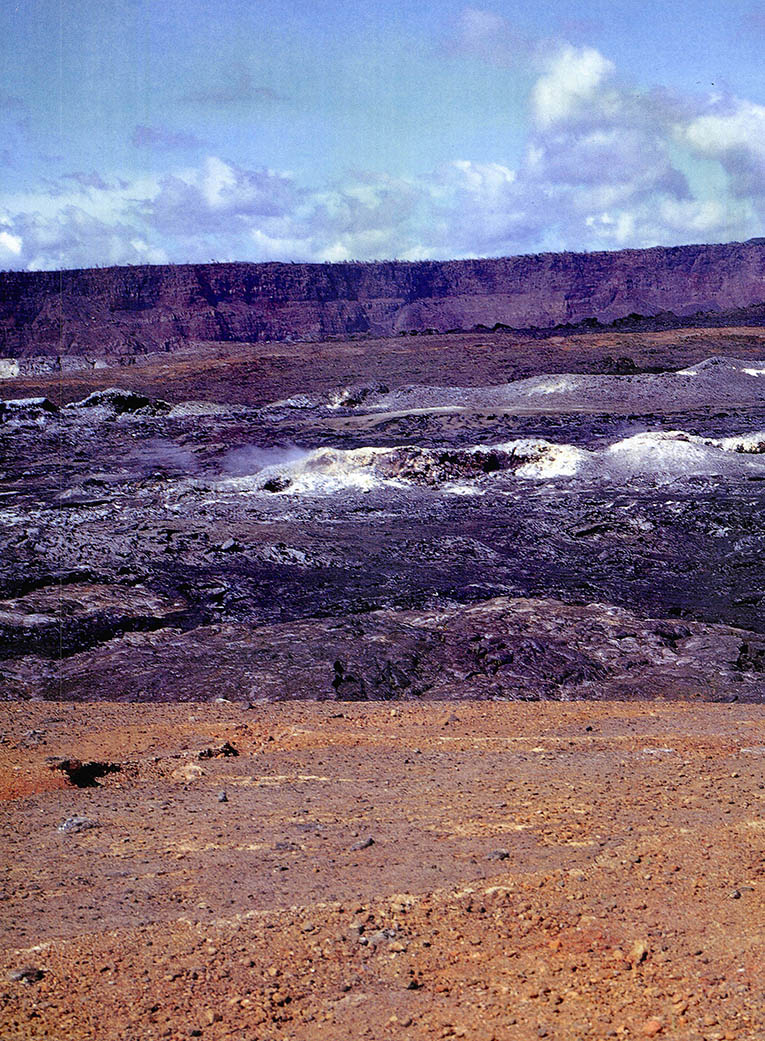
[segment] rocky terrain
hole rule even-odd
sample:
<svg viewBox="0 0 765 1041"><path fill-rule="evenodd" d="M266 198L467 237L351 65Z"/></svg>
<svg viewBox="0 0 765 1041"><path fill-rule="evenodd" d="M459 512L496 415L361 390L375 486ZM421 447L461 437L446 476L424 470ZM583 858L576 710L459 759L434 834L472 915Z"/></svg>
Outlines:
<svg viewBox="0 0 765 1041"><path fill-rule="evenodd" d="M312 264L222 264L116 268L58 272L7 272L0 275L0 355L5 373L16 374L20 359L47 355L98 359L111 354L133 355L158 350L175 350L195 342L245 342L346 338L353 334L384 336L426 331L471 330L478 326L549 329L560 324L633 322L644 315L661 327L697 322L700 315L730 314L724 324L762 324L765 299L765 241L584 254L569 253L452 262Z"/></svg>
<svg viewBox="0 0 765 1041"><path fill-rule="evenodd" d="M539 334L507 330L382 336L411 322L478 324L489 313L524 323L526 311L497 312L489 269L459 265L387 265L385 293L373 266L320 269L288 268L294 300L276 300L260 326L257 283L282 267L208 269L203 293L200 269L153 270L144 296L117 295L114 271L70 273L57 299L52 276L3 276L5 357L0 367L0 834L0 1035L4 1040L223 1039L469 1038L478 1041L594 1041L661 1036L684 1041L759 1041L763 1036L763 758L765 743L765 329L761 317L761 243L655 252L652 291L643 255L527 259L542 281L506 262L502 282L525 273L529 308L560 274L570 289L550 302L549 322L662 306L693 311L717 308L715 320L661 318ZM597 274L599 264L633 265L618 295Z"/></svg>
<svg viewBox="0 0 765 1041"><path fill-rule="evenodd" d="M328 704L145 706L31 704L0 707L0 836L7 859L1 883L0 1032L7 1041L195 1037L347 1041L358 1038L597 1041L607 1038L671 1038L675 1041L759 1041L763 1035L763 773L765 726L762 706L648 703L503 704L471 702L455 706Z"/></svg>
<svg viewBox="0 0 765 1041"><path fill-rule="evenodd" d="M295 360L279 385L278 369L260 383L252 372L237 385L242 403L182 398L182 392L221 387L220 359L204 352L172 361L156 359L126 370L152 392L109 386L124 370L107 367L64 384L54 376L29 377L0 408L0 463L5 479L0 504L0 689L4 698L151 701L234 699L694 698L758 701L765 691L765 579L762 568L765 460L765 348L759 331L716 330L675 339L606 334L568 340L556 373L544 373L551 343L506 339L509 381L496 381L501 358L484 363L480 338L434 338L417 374L439 382L404 383L411 355L396 360L394 340L379 380L341 383L379 355L381 343L294 346ZM475 364L472 385L458 383L460 368ZM704 356L711 346L736 348L737 355ZM231 354L222 363L228 376L243 360ZM564 371L572 355L583 372Z"/></svg>

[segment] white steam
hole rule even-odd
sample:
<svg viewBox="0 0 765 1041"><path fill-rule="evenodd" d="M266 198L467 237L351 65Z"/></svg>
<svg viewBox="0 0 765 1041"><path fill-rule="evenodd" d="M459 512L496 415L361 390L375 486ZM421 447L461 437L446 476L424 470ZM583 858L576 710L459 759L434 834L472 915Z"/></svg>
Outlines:
<svg viewBox="0 0 765 1041"><path fill-rule="evenodd" d="M247 476L261 472L265 469L294 466L306 458L310 453L305 450L292 446L264 448L251 445L229 451L224 457L221 465L224 473L234 476Z"/></svg>

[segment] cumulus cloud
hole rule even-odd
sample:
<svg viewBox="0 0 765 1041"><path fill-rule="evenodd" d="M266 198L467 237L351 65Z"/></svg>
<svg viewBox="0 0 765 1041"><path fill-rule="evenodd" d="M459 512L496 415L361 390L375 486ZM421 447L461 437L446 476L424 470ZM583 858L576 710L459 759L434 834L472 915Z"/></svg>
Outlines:
<svg viewBox="0 0 765 1041"><path fill-rule="evenodd" d="M25 267L31 270L37 269L92 266L96 262L102 264L120 264L161 261L167 259L163 249L150 247L139 238L134 227L123 221L103 220L81 207L71 204L65 206L52 217L45 217L39 214L24 214L15 221L14 231L19 243L19 259L23 258Z"/></svg>
<svg viewBox="0 0 765 1041"><path fill-rule="evenodd" d="M592 47L559 43L529 57L538 70L529 94L528 135L524 151L514 163L458 157L429 172L396 177L381 171L356 172L333 184L302 185L287 171L243 165L214 154L185 167L164 157L184 144L163 128L137 127L137 143L164 158L163 172L141 177L120 177L104 170L69 174L46 183L35 192L0 195L0 265L18 267L54 267L106 263L227 260L318 260L447 258L564 249L602 249L743 238L762 233L765 222L765 107L739 97L682 95L659 88L642 92L622 81L612 61ZM490 44L510 31L505 20L477 8L466 8L460 22L460 50L494 63L499 59Z"/></svg>
<svg viewBox="0 0 765 1041"><path fill-rule="evenodd" d="M568 120L582 112L589 112L597 98L601 106L608 101L608 96L603 93L603 85L614 73L614 64L592 47L577 48L566 44L554 56L543 74L536 83L532 93L534 116L539 126L546 127Z"/></svg>
<svg viewBox="0 0 765 1041"><path fill-rule="evenodd" d="M0 231L0 256L16 258L20 256L23 243L20 237L6 230Z"/></svg>
<svg viewBox="0 0 765 1041"><path fill-rule="evenodd" d="M168 175L160 179L158 192L143 202L140 208L143 219L156 231L173 236L194 238L202 235L219 236L222 241L233 241L250 232L255 227L265 230L289 214L295 214L301 200L301 193L290 176L267 169L246 169L211 155L198 167Z"/></svg>
<svg viewBox="0 0 765 1041"><path fill-rule="evenodd" d="M730 99L719 111L698 116L681 130L680 136L688 145L702 156L718 160L729 175L731 190L736 197L765 196L765 106L740 99Z"/></svg>

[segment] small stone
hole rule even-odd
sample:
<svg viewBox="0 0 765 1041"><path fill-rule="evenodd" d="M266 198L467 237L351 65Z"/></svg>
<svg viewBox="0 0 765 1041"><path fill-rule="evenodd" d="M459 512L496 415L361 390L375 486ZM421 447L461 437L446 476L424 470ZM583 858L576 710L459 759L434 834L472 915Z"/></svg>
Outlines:
<svg viewBox="0 0 765 1041"><path fill-rule="evenodd" d="M228 802L227 792L224 789L217 794L217 802L222 803Z"/></svg>
<svg viewBox="0 0 765 1041"><path fill-rule="evenodd" d="M503 848L499 848L491 852L487 855L486 859L492 861L502 861L509 858L510 854L508 850Z"/></svg>
<svg viewBox="0 0 765 1041"><path fill-rule="evenodd" d="M628 960L633 967L642 963L646 958L648 954L648 948L644 941L639 940L634 943L629 954Z"/></svg>
<svg viewBox="0 0 765 1041"><path fill-rule="evenodd" d="M190 783L200 778L204 775L204 770L197 763L188 763L183 766L175 770L171 774L171 779L181 783Z"/></svg>
<svg viewBox="0 0 765 1041"><path fill-rule="evenodd" d="M738 889L734 889L730 894L732 899L736 900L741 898L741 893Z"/></svg>
<svg viewBox="0 0 765 1041"><path fill-rule="evenodd" d="M34 966L27 965L10 971L7 976L8 980L12 982L24 982L29 984L40 981L45 975L44 971Z"/></svg>
<svg viewBox="0 0 765 1041"><path fill-rule="evenodd" d="M375 844L375 840L371 837L369 837L359 842L358 842L351 846L351 851L360 851L368 848Z"/></svg>
<svg viewBox="0 0 765 1041"><path fill-rule="evenodd" d="M394 929L381 929L373 932L366 937L362 937L366 942L368 944L374 946L394 938L396 934Z"/></svg>
<svg viewBox="0 0 765 1041"><path fill-rule="evenodd" d="M645 1021L641 1029L641 1034L648 1037L655 1036L663 1030L664 1025L662 1020L656 1017L651 1017Z"/></svg>
<svg viewBox="0 0 765 1041"><path fill-rule="evenodd" d="M311 923L305 923L302 927L302 931L305 933L312 933L315 929L315 925Z"/></svg>
<svg viewBox="0 0 765 1041"><path fill-rule="evenodd" d="M62 833L71 834L80 833L89 830L98 826L96 822L84 816L76 815L67 818L59 824L57 830Z"/></svg>
<svg viewBox="0 0 765 1041"><path fill-rule="evenodd" d="M221 757L236 757L240 754L237 748L227 740L223 744L217 747L209 747L198 752L198 759L207 759Z"/></svg>

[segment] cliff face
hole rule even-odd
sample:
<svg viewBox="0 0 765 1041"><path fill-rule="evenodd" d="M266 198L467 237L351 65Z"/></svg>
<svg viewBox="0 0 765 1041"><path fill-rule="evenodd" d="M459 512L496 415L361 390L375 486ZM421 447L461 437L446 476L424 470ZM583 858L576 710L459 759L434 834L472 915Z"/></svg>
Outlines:
<svg viewBox="0 0 765 1041"><path fill-rule="evenodd" d="M500 323L516 328L547 327L593 319L608 323L633 313L649 315L670 311L679 316L741 308L765 301L765 239L739 243L585 254L551 254L498 259L443 262L347 264L225 264L137 267L51 272L11 272L0 275L0 355L11 358L38 355L96 355L166 350L190 341L250 342L260 340L313 339L358 333L385 335L431 328L439 331Z"/></svg>

